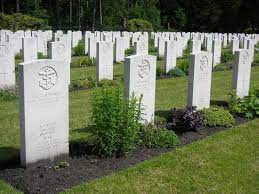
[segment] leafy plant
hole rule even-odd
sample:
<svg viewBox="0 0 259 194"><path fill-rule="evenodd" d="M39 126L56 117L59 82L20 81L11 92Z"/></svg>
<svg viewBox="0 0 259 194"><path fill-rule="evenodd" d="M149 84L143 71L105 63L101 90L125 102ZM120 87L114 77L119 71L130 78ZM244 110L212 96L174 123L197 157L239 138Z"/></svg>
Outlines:
<svg viewBox="0 0 259 194"><path fill-rule="evenodd" d="M223 63L221 63L217 65L213 68L213 72L222 71L228 70L232 69L232 65Z"/></svg>
<svg viewBox="0 0 259 194"><path fill-rule="evenodd" d="M180 144L180 141L177 135L172 131L165 128L156 127L156 126L150 124L142 128L141 133L142 138L141 139L141 143L146 146L148 147L157 148L172 148Z"/></svg>
<svg viewBox="0 0 259 194"><path fill-rule="evenodd" d="M141 105L142 97L138 99L133 93L129 100L124 100L121 90L117 87L104 87L94 91L91 102L92 106L92 115L91 120L96 138L97 138L96 148L99 152L99 153L107 156L118 155L122 155L133 149L137 142L139 138L140 129L141 125Z"/></svg>
<svg viewBox="0 0 259 194"><path fill-rule="evenodd" d="M102 79L101 81L96 84L100 87L109 86L117 86L118 84L119 83L115 80Z"/></svg>
<svg viewBox="0 0 259 194"><path fill-rule="evenodd" d="M234 55L233 55L231 50L225 50L227 51L223 51L221 55L221 61L222 63L226 63L230 61L233 61L234 59Z"/></svg>
<svg viewBox="0 0 259 194"><path fill-rule="evenodd" d="M156 72L156 76L160 76L159 77L163 75L163 69L161 67L157 67Z"/></svg>
<svg viewBox="0 0 259 194"><path fill-rule="evenodd" d="M233 115L226 109L222 107L215 106L208 109L204 109L199 112L201 112L201 116L203 125L212 127L217 126L227 127L231 127L234 125L235 121Z"/></svg>
<svg viewBox="0 0 259 194"><path fill-rule="evenodd" d="M73 91L85 89L89 89L93 88L97 86L96 82L93 78L89 76L90 77L84 78L82 78L78 80L72 82L70 86L70 91Z"/></svg>
<svg viewBox="0 0 259 194"><path fill-rule="evenodd" d="M38 59L47 59L47 56L43 55L43 53L39 52L38 53Z"/></svg>
<svg viewBox="0 0 259 194"><path fill-rule="evenodd" d="M63 168L65 168L69 166L69 163L65 161L61 161L61 162L57 164L53 167L54 171L59 171Z"/></svg>
<svg viewBox="0 0 259 194"><path fill-rule="evenodd" d="M73 56L83 56L84 54L84 49L85 51L84 44L83 40L80 40L77 46L72 49Z"/></svg>
<svg viewBox="0 0 259 194"><path fill-rule="evenodd" d="M87 66L93 66L97 63L96 62L95 58L91 58L86 56L84 56L80 58L79 65L82 66L86 67Z"/></svg>
<svg viewBox="0 0 259 194"><path fill-rule="evenodd" d="M146 31L151 32L153 29L153 27L151 23L145 20L141 19L132 19L127 22L127 27L126 25L127 30L133 32L137 32L142 31L142 32Z"/></svg>
<svg viewBox="0 0 259 194"><path fill-rule="evenodd" d="M125 51L126 55L132 55L134 53L134 49L132 47L130 48Z"/></svg>
<svg viewBox="0 0 259 194"><path fill-rule="evenodd" d="M178 60L177 63L177 67L183 71L187 76L189 73L189 59L181 59L183 60Z"/></svg>
<svg viewBox="0 0 259 194"><path fill-rule="evenodd" d="M186 73L181 69L177 67L176 67L173 69L169 70L169 72L167 74L174 77L181 77L186 76Z"/></svg>
<svg viewBox="0 0 259 194"><path fill-rule="evenodd" d="M231 113L250 118L258 117L259 115L259 90L252 90L249 95L243 98L240 98L237 96L235 91L233 91L230 95L229 109Z"/></svg>
<svg viewBox="0 0 259 194"><path fill-rule="evenodd" d="M3 90L0 90L0 100L5 101L10 101L18 99L18 93L17 88L7 88Z"/></svg>
<svg viewBox="0 0 259 194"><path fill-rule="evenodd" d="M171 110L171 116L172 128L175 129L182 131L191 131L195 130L200 126L202 122L201 115L199 111L197 111L195 107L187 107L183 109L177 109L175 108Z"/></svg>

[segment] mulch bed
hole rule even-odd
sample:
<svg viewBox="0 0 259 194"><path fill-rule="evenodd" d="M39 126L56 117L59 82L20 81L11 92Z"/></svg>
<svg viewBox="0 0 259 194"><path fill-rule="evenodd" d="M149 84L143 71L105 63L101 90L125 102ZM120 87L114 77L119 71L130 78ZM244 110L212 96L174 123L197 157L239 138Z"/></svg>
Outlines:
<svg viewBox="0 0 259 194"><path fill-rule="evenodd" d="M30 168L24 169L19 166L19 161L14 165L5 164L0 172L0 179L4 180L16 188L26 193L58 193L81 183L99 178L119 170L131 167L141 162L149 159L155 156L171 151L173 149L154 149L143 147L139 147L125 156L121 157L102 158L89 153L89 149L84 149L87 145L72 144L70 147L70 157L66 157L60 158L52 162L39 163ZM228 129L220 127L215 127L211 128L205 127L201 127L196 131L190 132L186 132L182 134L178 134L181 141L181 146L203 139L213 134ZM55 171L53 167L61 161L65 161L70 165L57 171ZM236 125L249 121L246 119L240 118L236 118Z"/></svg>

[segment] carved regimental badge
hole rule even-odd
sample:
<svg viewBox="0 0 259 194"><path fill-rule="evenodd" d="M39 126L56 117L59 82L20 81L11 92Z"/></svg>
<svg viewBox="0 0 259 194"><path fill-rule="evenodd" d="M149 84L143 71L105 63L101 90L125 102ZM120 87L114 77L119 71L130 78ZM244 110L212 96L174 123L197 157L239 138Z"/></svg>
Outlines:
<svg viewBox="0 0 259 194"><path fill-rule="evenodd" d="M0 45L0 57L2 57L6 56L9 52L9 50L7 46L5 45Z"/></svg>
<svg viewBox="0 0 259 194"><path fill-rule="evenodd" d="M57 47L57 50L58 54L62 55L63 54L65 53L65 45L61 44L60 43Z"/></svg>
<svg viewBox="0 0 259 194"><path fill-rule="evenodd" d="M52 67L46 66L47 67L43 67L39 72L39 86L44 90L48 90L53 87L56 83L58 78L56 71Z"/></svg>
<svg viewBox="0 0 259 194"><path fill-rule="evenodd" d="M201 60L200 61L200 67L201 71L206 71L208 67L208 60L207 56L203 56Z"/></svg>
<svg viewBox="0 0 259 194"><path fill-rule="evenodd" d="M247 64L249 59L249 54L247 50L245 53L244 51L243 60L243 64Z"/></svg>
<svg viewBox="0 0 259 194"><path fill-rule="evenodd" d="M140 78L144 78L148 76L150 71L150 65L148 61L146 60L142 60L138 66L138 75Z"/></svg>

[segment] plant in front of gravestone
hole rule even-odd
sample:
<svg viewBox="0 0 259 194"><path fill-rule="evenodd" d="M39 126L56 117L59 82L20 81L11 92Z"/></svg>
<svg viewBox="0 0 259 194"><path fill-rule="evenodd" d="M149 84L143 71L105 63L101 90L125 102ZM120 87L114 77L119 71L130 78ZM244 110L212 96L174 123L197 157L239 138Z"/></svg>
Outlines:
<svg viewBox="0 0 259 194"><path fill-rule="evenodd" d="M178 137L175 133L176 132L167 129L163 127L158 127L154 125L150 124L147 125L142 127L141 130L141 135L140 144L151 148L172 148L180 144L180 141Z"/></svg>
<svg viewBox="0 0 259 194"><path fill-rule="evenodd" d="M134 53L134 49L132 47L130 48L125 51L126 56L127 55L128 57L128 55L132 55Z"/></svg>
<svg viewBox="0 0 259 194"><path fill-rule="evenodd" d="M75 56L81 56L85 55L84 51L85 52L84 44L83 40L80 40L78 43L78 45L76 47L72 48L72 55Z"/></svg>
<svg viewBox="0 0 259 194"><path fill-rule="evenodd" d="M229 109L232 114L237 114L235 115L241 116L252 119L252 118L259 117L259 90L257 89L252 89L249 94L249 95L243 98L240 98L237 96L235 91L233 91L230 95Z"/></svg>
<svg viewBox="0 0 259 194"><path fill-rule="evenodd" d="M18 89L15 87L11 87L13 88L9 88L1 89L0 92L0 100L3 101L10 101L18 99Z"/></svg>
<svg viewBox="0 0 259 194"><path fill-rule="evenodd" d="M164 60L164 56L159 55L157 58L158 61L163 61Z"/></svg>
<svg viewBox="0 0 259 194"><path fill-rule="evenodd" d="M69 167L69 163L65 161L61 161L60 163L56 164L53 168L54 171L60 171L62 169Z"/></svg>
<svg viewBox="0 0 259 194"><path fill-rule="evenodd" d="M233 61L234 59L234 55L233 55L231 50L224 50L223 52L222 50L221 57L221 62L224 63L228 63Z"/></svg>
<svg viewBox="0 0 259 194"><path fill-rule="evenodd" d="M177 60L177 65L176 66L184 72L185 72L186 75L189 75L189 59L179 59L181 60Z"/></svg>
<svg viewBox="0 0 259 194"><path fill-rule="evenodd" d="M39 52L38 53L38 59L47 59L47 56L43 55L43 53Z"/></svg>
<svg viewBox="0 0 259 194"><path fill-rule="evenodd" d="M118 84L117 80L113 80L103 79L101 81L97 83L98 88L99 87L112 86L117 86Z"/></svg>
<svg viewBox="0 0 259 194"><path fill-rule="evenodd" d="M181 109L177 109L175 108L171 109L171 116L169 120L168 127L180 133L182 133L188 131L194 131L199 127L201 126L202 122L201 116L200 112L195 108L197 107L188 107Z"/></svg>
<svg viewBox="0 0 259 194"><path fill-rule="evenodd" d="M223 107L215 106L213 106L207 109L203 109L200 111L202 120L202 124L205 126L214 127L218 126L223 127L231 127L235 124L235 120L233 116L228 110Z"/></svg>
<svg viewBox="0 0 259 194"><path fill-rule="evenodd" d="M221 63L219 64L214 67L213 68L213 72L221 71L230 70L231 68L231 66L225 63Z"/></svg>
<svg viewBox="0 0 259 194"><path fill-rule="evenodd" d="M96 62L95 58L91 58L86 56L82 56L84 57L81 57L79 63L80 67L94 66L96 63Z"/></svg>
<svg viewBox="0 0 259 194"><path fill-rule="evenodd" d="M186 76L186 74L183 70L178 67L174 67L176 68L169 70L169 73L168 71L167 75L175 77L182 77Z"/></svg>
<svg viewBox="0 0 259 194"><path fill-rule="evenodd" d="M125 100L122 93L121 89L118 87L108 87L107 86L94 90L93 95L91 99L92 111L91 122L96 139L96 144L95 148L101 155L110 156L116 155L119 156L125 154L133 149L136 145L139 139L139 135L141 124L141 107L142 97L138 98L137 99L133 93L129 100Z"/></svg>
<svg viewBox="0 0 259 194"><path fill-rule="evenodd" d="M157 67L156 71L156 75L157 77L161 77L163 74L163 69L161 67Z"/></svg>

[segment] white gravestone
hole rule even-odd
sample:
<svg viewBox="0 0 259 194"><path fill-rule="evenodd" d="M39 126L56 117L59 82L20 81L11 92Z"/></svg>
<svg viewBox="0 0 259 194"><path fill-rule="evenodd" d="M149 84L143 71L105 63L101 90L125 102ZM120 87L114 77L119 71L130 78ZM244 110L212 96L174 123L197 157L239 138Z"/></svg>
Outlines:
<svg viewBox="0 0 259 194"><path fill-rule="evenodd" d="M133 55L126 58L124 65L125 92L126 98L129 99L134 91L135 96L139 98L143 94L142 105L142 123L150 123L154 121L155 107L155 94L156 72L156 56L148 55Z"/></svg>
<svg viewBox="0 0 259 194"><path fill-rule="evenodd" d="M91 58L96 58L96 52L97 42L98 42L96 38L94 37L90 37L88 41L88 56Z"/></svg>
<svg viewBox="0 0 259 194"><path fill-rule="evenodd" d="M217 37L214 41L213 39L212 47L213 57L213 67L219 64L220 64L221 60L221 39L220 41Z"/></svg>
<svg viewBox="0 0 259 194"><path fill-rule="evenodd" d="M236 94L241 98L248 96L249 92L250 83L251 65L251 58L249 55L249 50L244 49L240 49L240 50L235 52L235 55L233 69L233 82L232 80L233 89L237 90L236 91Z"/></svg>
<svg viewBox="0 0 259 194"><path fill-rule="evenodd" d="M7 42L0 42L0 89L4 89L14 87L15 85L15 59L11 44Z"/></svg>
<svg viewBox="0 0 259 194"><path fill-rule="evenodd" d="M121 62L125 60L125 41L124 39L126 38L120 37L116 37L115 40L115 54L114 56L115 60L113 61L117 62Z"/></svg>
<svg viewBox="0 0 259 194"><path fill-rule="evenodd" d="M187 106L190 107L194 106L198 109L209 108L210 104L211 83L212 69L212 54L209 52L202 51L197 53L190 55L189 79L188 84L188 95Z"/></svg>
<svg viewBox="0 0 259 194"><path fill-rule="evenodd" d="M38 59L37 44L37 38L33 37L25 37L25 39L24 37L22 41L23 51L23 62L31 61L36 60Z"/></svg>
<svg viewBox="0 0 259 194"><path fill-rule="evenodd" d="M137 55L148 55L148 43L144 40L146 39L140 39L140 40L134 43L134 54Z"/></svg>
<svg viewBox="0 0 259 194"><path fill-rule="evenodd" d="M165 73L168 73L170 70L175 68L176 66L176 41L166 41L165 44L165 54L164 69Z"/></svg>
<svg viewBox="0 0 259 194"><path fill-rule="evenodd" d="M102 79L106 79L113 80L113 43L111 42L102 41L97 43L97 48L96 67L96 77L97 81L101 81Z"/></svg>
<svg viewBox="0 0 259 194"><path fill-rule="evenodd" d="M163 57L164 56L165 48L165 39L162 37L158 37L158 55Z"/></svg>
<svg viewBox="0 0 259 194"><path fill-rule="evenodd" d="M240 50L239 49L239 39L237 38L233 38L231 42L231 47L233 55L235 52L236 51Z"/></svg>
<svg viewBox="0 0 259 194"><path fill-rule="evenodd" d="M69 132L68 91L68 83L67 85L68 74L67 70L64 66L64 62L45 59L47 60L38 60L30 62L21 63L19 66L20 92L20 136L21 148L20 150L21 164L25 167L33 163L43 160L51 160L60 155L67 155L69 152L69 147L68 142Z"/></svg>
<svg viewBox="0 0 259 194"><path fill-rule="evenodd" d="M192 53L200 52L201 50L201 41L197 40L192 40Z"/></svg>

